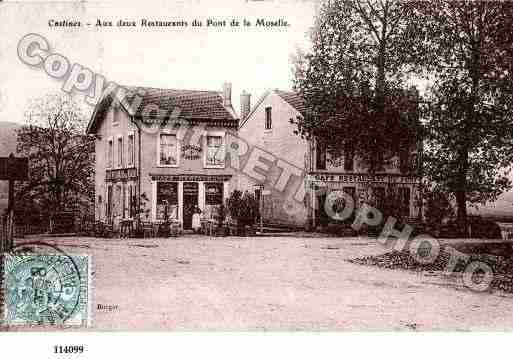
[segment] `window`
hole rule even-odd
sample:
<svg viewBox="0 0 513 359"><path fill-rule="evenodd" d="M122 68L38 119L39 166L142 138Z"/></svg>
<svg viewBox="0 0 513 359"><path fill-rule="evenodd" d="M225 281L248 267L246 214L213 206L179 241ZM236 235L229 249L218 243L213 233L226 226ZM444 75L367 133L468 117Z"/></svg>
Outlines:
<svg viewBox="0 0 513 359"><path fill-rule="evenodd" d="M321 225L327 225L329 222L330 216L326 213L325 206L327 196L326 193L322 193L317 196L317 204L315 212L316 222L317 222Z"/></svg>
<svg viewBox="0 0 513 359"><path fill-rule="evenodd" d="M317 142L316 149L316 169L319 170L325 170L326 168L326 146L320 142Z"/></svg>
<svg viewBox="0 0 513 359"><path fill-rule="evenodd" d="M113 140L111 139L108 140L107 149L107 167L110 168L113 166Z"/></svg>
<svg viewBox="0 0 513 359"><path fill-rule="evenodd" d="M221 182L214 182L210 183L205 183L205 204L208 205L219 205L223 204L223 183Z"/></svg>
<svg viewBox="0 0 513 359"><path fill-rule="evenodd" d="M156 220L165 220L167 216L167 218L178 219L178 182L157 182L157 187Z"/></svg>
<svg viewBox="0 0 513 359"><path fill-rule="evenodd" d="M410 193L410 188L406 187L399 187L398 190L400 202L401 209L400 210L402 215L406 217L409 217L410 205L410 197L411 191Z"/></svg>
<svg viewBox="0 0 513 359"><path fill-rule="evenodd" d="M159 164L165 166L178 166L178 144L177 140L176 135L172 134L160 134L160 145Z"/></svg>
<svg viewBox="0 0 513 359"><path fill-rule="evenodd" d="M265 129L272 129L272 108L270 107L266 107L265 110Z"/></svg>
<svg viewBox="0 0 513 359"><path fill-rule="evenodd" d="M127 197L128 202L127 206L128 212L128 218L132 218L134 214L133 206L134 204L133 191L133 187L130 183L128 186L128 199Z"/></svg>
<svg viewBox="0 0 513 359"><path fill-rule="evenodd" d="M411 172L411 168L410 155L408 149L409 148L403 147L400 149L399 156L399 168L401 173L405 174Z"/></svg>
<svg viewBox="0 0 513 359"><path fill-rule="evenodd" d="M380 210L384 210L385 200L385 188L383 187L374 187L373 190L374 197L376 204L376 208Z"/></svg>
<svg viewBox="0 0 513 359"><path fill-rule="evenodd" d="M345 143L344 148L344 170L347 171L354 171L354 149L351 143Z"/></svg>
<svg viewBox="0 0 513 359"><path fill-rule="evenodd" d="M206 144L207 148L206 153L206 163L205 161L206 166L224 166L224 151L223 136L207 135L206 140Z"/></svg>
<svg viewBox="0 0 513 359"><path fill-rule="evenodd" d="M108 186L107 191L107 201L106 206L107 204L106 212L107 218L110 219L112 215L113 199L113 193L112 186Z"/></svg>
<svg viewBox="0 0 513 359"><path fill-rule="evenodd" d="M128 137L128 143L127 147L128 155L128 165L132 166L134 164L135 156L135 145L134 136L133 134L129 134Z"/></svg>
<svg viewBox="0 0 513 359"><path fill-rule="evenodd" d="M383 171L384 169L384 158L383 153L384 152L380 151L376 154L377 170L379 171Z"/></svg>
<svg viewBox="0 0 513 359"><path fill-rule="evenodd" d="M127 218L127 189L125 184L123 184L122 191L122 218Z"/></svg>
<svg viewBox="0 0 513 359"><path fill-rule="evenodd" d="M115 217L121 217L122 215L123 206L122 201L122 186L120 185L116 185L115 189L113 205L113 212Z"/></svg>
<svg viewBox="0 0 513 359"><path fill-rule="evenodd" d="M117 142L117 167L122 167L123 165L123 139L122 137L118 137Z"/></svg>

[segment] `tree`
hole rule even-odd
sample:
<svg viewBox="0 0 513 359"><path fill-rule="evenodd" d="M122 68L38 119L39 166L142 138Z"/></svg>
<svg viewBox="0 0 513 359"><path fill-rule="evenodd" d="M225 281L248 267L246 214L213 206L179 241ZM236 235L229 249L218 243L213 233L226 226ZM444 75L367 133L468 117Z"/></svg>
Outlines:
<svg viewBox="0 0 513 359"><path fill-rule="evenodd" d="M457 220L464 236L467 232L467 203L473 204L493 200L510 185L506 169L513 159L512 91L513 87L513 31L513 3L494 1L437 1L420 2L411 8L412 32L416 34L423 55L419 64L433 77L433 84L430 91L427 124L427 142L425 148L425 174L439 189L453 194L457 205Z"/></svg>
<svg viewBox="0 0 513 359"><path fill-rule="evenodd" d="M21 202L36 204L40 208L51 214L59 211L75 209L85 209L89 210L94 202L94 169L92 156L94 152L94 138L85 135L86 120L79 104L69 96L63 95L47 95L29 103L26 113L26 123L17 133L18 143L17 148L18 152L29 158L30 179L26 182L20 183L16 190L16 195Z"/></svg>
<svg viewBox="0 0 513 359"><path fill-rule="evenodd" d="M311 34L312 50L307 53L299 51L294 60L294 87L305 100L307 111L306 116L293 120L298 126L298 133L305 137L314 137L336 153L341 147L341 139L354 149L355 153L367 164L370 172L378 171L386 160L404 149L408 150L417 143L419 128L416 113L417 96L415 92L405 95L406 70L411 62L411 49L417 45L408 34L410 20L407 14L408 2L384 1L335 0L322 2Z"/></svg>

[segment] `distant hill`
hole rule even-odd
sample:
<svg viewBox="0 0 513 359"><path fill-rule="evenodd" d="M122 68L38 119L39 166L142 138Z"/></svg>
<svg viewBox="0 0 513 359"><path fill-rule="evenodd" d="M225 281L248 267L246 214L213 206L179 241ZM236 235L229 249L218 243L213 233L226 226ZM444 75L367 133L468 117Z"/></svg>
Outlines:
<svg viewBox="0 0 513 359"><path fill-rule="evenodd" d="M469 208L469 213L481 215L485 217L490 217L496 219L511 221L513 222L513 189L500 196L498 200L493 203L478 207L477 209ZM21 124L10 122L0 121L0 157L7 156L12 152L16 153L16 147L17 141L16 134L16 130L20 128ZM6 181L0 181L0 214L7 206L7 193L8 189Z"/></svg>
<svg viewBox="0 0 513 359"><path fill-rule="evenodd" d="M513 190L504 193L494 202L484 206L480 206L476 209L469 209L469 213L478 214L484 217L489 217L499 221L513 222Z"/></svg>
<svg viewBox="0 0 513 359"><path fill-rule="evenodd" d="M22 126L16 123L8 122L4 122L0 121L0 157L4 157L16 152L17 139L16 130ZM0 181L0 213L3 213L4 209L7 208L8 188L8 183L5 181Z"/></svg>
<svg viewBox="0 0 513 359"><path fill-rule="evenodd" d="M4 122L0 121L0 156L8 156L12 152L16 152L16 130L22 126L16 123L8 122Z"/></svg>

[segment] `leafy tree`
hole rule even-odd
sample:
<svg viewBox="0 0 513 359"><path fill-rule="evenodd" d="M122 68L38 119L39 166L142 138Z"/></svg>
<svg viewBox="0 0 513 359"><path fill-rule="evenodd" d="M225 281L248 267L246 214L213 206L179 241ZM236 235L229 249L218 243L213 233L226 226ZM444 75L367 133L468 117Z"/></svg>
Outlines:
<svg viewBox="0 0 513 359"><path fill-rule="evenodd" d="M304 98L307 108L307 115L292 121L298 124L298 133L305 137L314 137L335 154L340 148L342 138L366 164L371 172L379 171L386 161L403 150L407 151L417 144L419 132L416 110L417 95L415 91L406 96L405 87L407 71L411 62L411 49L417 45L409 34L408 2L385 1L334 0L321 3L311 35L312 51L307 53L299 51L294 59L294 87Z"/></svg>
<svg viewBox="0 0 513 359"><path fill-rule="evenodd" d="M513 3L494 1L437 1L419 2L410 8L411 31L416 34L422 54L418 63L432 78L433 84L430 91L427 124L427 142L425 148L425 172L429 180L434 181L440 190L454 194L457 206L457 220L464 236L467 231L467 203L473 204L493 200L510 185L506 169L513 159L512 91L513 87L513 31Z"/></svg>
<svg viewBox="0 0 513 359"><path fill-rule="evenodd" d="M65 210L90 210L94 199L94 167L93 163L94 145L94 138L86 135L84 129L87 122L79 104L70 97L65 95L47 95L30 102L26 112L26 123L18 132L17 137L18 141L17 148L19 153L29 158L29 165L30 177L29 181L20 183L17 188L16 195L21 202L35 203L49 214Z"/></svg>

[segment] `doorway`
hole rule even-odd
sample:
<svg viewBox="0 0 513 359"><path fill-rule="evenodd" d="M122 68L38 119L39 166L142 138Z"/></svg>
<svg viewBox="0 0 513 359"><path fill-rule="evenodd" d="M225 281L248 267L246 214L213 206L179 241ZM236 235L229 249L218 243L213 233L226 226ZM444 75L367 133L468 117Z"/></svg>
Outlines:
<svg viewBox="0 0 513 359"><path fill-rule="evenodd" d="M183 185L183 229L192 229L192 218L195 206L198 205L198 201L199 187L198 182L184 182Z"/></svg>

